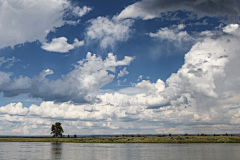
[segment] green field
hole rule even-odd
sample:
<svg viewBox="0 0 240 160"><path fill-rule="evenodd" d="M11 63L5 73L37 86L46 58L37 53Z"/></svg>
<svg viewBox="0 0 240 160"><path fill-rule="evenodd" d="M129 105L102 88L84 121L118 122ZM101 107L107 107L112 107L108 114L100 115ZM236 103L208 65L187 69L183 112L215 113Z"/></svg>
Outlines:
<svg viewBox="0 0 240 160"><path fill-rule="evenodd" d="M72 143L240 143L240 137L238 136L174 136L170 137L89 137L69 138L49 138L51 137L43 138L39 138L13 137L2 137L0 138L0 142L51 142Z"/></svg>

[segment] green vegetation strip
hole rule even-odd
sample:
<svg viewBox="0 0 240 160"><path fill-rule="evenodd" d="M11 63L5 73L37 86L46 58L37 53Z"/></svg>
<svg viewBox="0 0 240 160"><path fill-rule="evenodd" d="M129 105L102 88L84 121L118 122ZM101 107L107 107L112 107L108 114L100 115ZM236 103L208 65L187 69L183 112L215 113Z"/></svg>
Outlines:
<svg viewBox="0 0 240 160"><path fill-rule="evenodd" d="M240 143L240 137L238 136L187 136L174 136L170 137L89 137L69 138L34 138L14 137L2 137L0 138L0 142L50 142L71 143Z"/></svg>

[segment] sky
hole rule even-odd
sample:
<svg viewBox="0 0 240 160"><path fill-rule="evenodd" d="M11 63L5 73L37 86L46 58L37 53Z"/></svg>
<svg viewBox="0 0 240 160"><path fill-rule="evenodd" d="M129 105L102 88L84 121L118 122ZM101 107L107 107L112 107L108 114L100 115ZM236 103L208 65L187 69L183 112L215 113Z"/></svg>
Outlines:
<svg viewBox="0 0 240 160"><path fill-rule="evenodd" d="M50 135L51 124L61 121L65 135L98 135L121 134L192 134L203 133L207 134L230 133L239 133L240 113L240 25L240 4L238 0L116 0L40 0L0 0L0 135Z"/></svg>

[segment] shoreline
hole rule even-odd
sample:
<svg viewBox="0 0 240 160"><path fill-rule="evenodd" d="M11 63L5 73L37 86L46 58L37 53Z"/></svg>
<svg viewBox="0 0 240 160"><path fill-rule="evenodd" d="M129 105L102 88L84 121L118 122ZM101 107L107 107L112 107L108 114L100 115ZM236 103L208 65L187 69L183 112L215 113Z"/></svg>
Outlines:
<svg viewBox="0 0 240 160"><path fill-rule="evenodd" d="M43 142L56 143L54 142L63 143L240 143L240 137L238 136L170 136L172 137L166 136L168 137L92 137L64 138L54 138L50 137L42 138L35 137L37 138L17 137L0 137L0 143L3 142Z"/></svg>

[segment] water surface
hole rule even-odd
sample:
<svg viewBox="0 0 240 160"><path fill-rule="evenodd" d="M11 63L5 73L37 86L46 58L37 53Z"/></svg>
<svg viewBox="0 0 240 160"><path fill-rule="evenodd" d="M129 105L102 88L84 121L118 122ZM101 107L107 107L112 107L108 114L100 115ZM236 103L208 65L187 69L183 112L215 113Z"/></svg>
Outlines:
<svg viewBox="0 0 240 160"><path fill-rule="evenodd" d="M120 144L90 143L55 143L15 142L0 142L0 160L19 159L38 159L49 160L53 159L62 160L88 159L93 160L154 160L158 159L161 160L171 160L175 159L182 160L210 160L217 159L215 160L239 159L240 155L240 144L220 143L222 144L164 144L160 143L156 144L146 144L142 143L136 144Z"/></svg>

